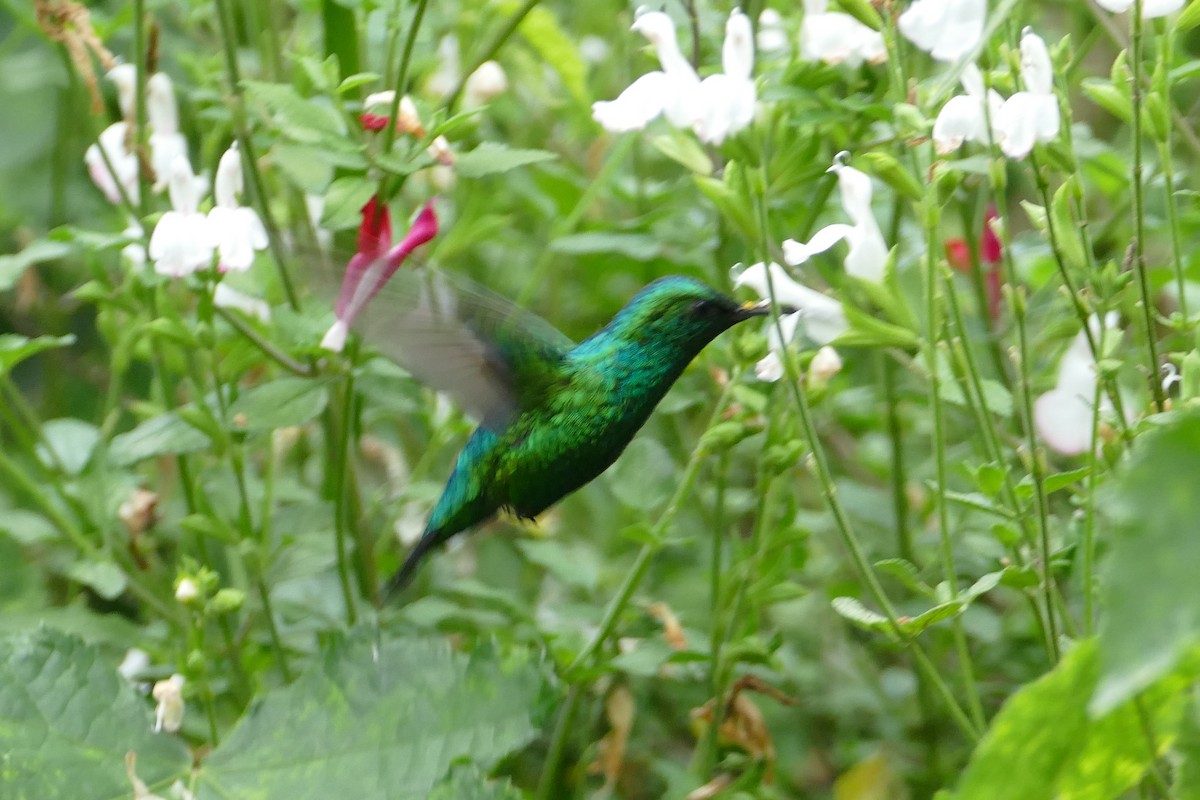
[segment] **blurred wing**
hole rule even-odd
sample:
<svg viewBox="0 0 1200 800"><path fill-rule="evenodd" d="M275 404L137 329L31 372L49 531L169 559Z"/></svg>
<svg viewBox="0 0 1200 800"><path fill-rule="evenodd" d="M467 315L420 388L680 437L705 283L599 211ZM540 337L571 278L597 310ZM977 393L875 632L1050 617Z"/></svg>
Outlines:
<svg viewBox="0 0 1200 800"><path fill-rule="evenodd" d="M371 344L433 389L447 392L463 409L493 431L503 428L518 411L538 404L559 380L561 359L575 343L544 320L464 278L421 268L402 267L360 314L353 327Z"/></svg>

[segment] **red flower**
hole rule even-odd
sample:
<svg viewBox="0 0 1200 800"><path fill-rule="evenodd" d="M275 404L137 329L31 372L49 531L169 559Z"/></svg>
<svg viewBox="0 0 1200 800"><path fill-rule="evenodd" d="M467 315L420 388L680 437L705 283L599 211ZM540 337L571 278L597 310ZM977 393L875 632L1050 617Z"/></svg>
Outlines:
<svg viewBox="0 0 1200 800"><path fill-rule="evenodd" d="M417 247L431 240L438 232L438 221L431 201L423 208L402 240L393 247L391 228L387 207L379 202L377 197L372 197L362 209L363 218L358 234L357 251L348 262L340 293L335 305L336 322L326 333L321 343L322 348L337 352L343 348L350 327L359 313Z"/></svg>
<svg viewBox="0 0 1200 800"><path fill-rule="evenodd" d="M994 322L998 322L1000 318L1002 297L1000 265L1002 257L1001 245L992 228L991 222L997 218L995 206L989 205L985 217L979 245L979 254L984 278L989 318ZM958 271L969 274L977 267L971 263L969 248L963 238L952 238L945 241L946 257L951 267Z"/></svg>

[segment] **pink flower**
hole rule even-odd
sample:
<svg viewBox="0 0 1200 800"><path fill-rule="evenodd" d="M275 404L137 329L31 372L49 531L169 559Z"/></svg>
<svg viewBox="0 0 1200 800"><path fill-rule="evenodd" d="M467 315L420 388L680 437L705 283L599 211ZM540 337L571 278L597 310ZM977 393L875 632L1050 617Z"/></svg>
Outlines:
<svg viewBox="0 0 1200 800"><path fill-rule="evenodd" d="M438 221L431 201L420 212L407 233L399 243L393 246L390 221L386 205L381 205L377 197L372 197L362 210L363 219L359 230L357 251L348 263L341 290L335 305L336 320L322 339L321 348L339 353L343 349L350 327L359 313L403 263L409 254L419 246L431 240L438 232Z"/></svg>

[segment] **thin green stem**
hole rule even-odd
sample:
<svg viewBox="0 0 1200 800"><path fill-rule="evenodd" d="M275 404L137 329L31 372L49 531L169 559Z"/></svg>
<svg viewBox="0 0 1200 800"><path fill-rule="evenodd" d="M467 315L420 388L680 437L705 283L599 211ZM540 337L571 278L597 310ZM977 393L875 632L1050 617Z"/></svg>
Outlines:
<svg viewBox="0 0 1200 800"><path fill-rule="evenodd" d="M664 536L692 489L707 450L703 437L693 450L675 492L651 529L647 542L643 544L617 592L607 606L599 627L584 647L565 670L564 674L569 681L581 668L587 664L612 633L620 616L640 584L653 558L664 546ZM724 388L708 424L706 430L718 422L729 402L735 381L731 379Z"/></svg>
<svg viewBox="0 0 1200 800"><path fill-rule="evenodd" d="M305 364L293 359L260 334L251 326L241 318L239 314L228 309L217 307L215 311L241 335L253 344L266 356L289 372L300 377L313 377L318 373L311 364Z"/></svg>
<svg viewBox="0 0 1200 800"><path fill-rule="evenodd" d="M398 117L400 103L407 90L408 76L413 50L429 0L417 0L417 5L412 21L409 26L402 53L400 62L396 71L395 87L388 118L395 121ZM396 125L386 125L384 132L382 153L390 153L395 141L396 131ZM380 199L385 199L387 195L383 195Z"/></svg>
<svg viewBox="0 0 1200 800"><path fill-rule="evenodd" d="M267 232L269 246L285 296L290 308L299 310L299 298L287 268L288 260L279 229L270 210L265 182L258 168L258 155L246 121L245 106L238 61L237 42L229 0L216 0L216 15L220 29L230 93L229 107L235 135L257 212Z"/></svg>
<svg viewBox="0 0 1200 800"><path fill-rule="evenodd" d="M1142 16L1143 0L1136 0L1130 10L1131 38L1131 52L1130 65L1132 72L1131 91L1133 152L1131 182L1133 190L1134 239L1133 244L1133 266L1138 282L1151 387L1157 410L1161 412L1165 409L1165 397L1159 375L1159 361L1155 336L1153 301L1144 255L1145 234L1144 225L1145 212L1144 201L1142 141L1142 121L1143 91L1142 80L1143 22Z"/></svg>
<svg viewBox="0 0 1200 800"><path fill-rule="evenodd" d="M348 534L347 529L348 521L346 497L348 489L346 478L348 467L350 442L353 435L352 429L353 425L352 414L354 395L354 383L353 374L347 374L345 381L345 386L336 414L331 407L328 411L336 421L326 426L326 430L336 432L336 439L331 444L334 450L330 465L331 489L333 493L337 570L345 604L348 625L353 626L357 620L357 604L351 581L347 551Z"/></svg>
<svg viewBox="0 0 1200 800"><path fill-rule="evenodd" d="M526 0L523 4L516 10L484 45L478 49L475 60L465 69L461 73L457 82L447 94L443 104L446 109L452 113L463 90L467 79L485 62L492 59L498 51L514 32L527 15L537 6L540 0Z"/></svg>
<svg viewBox="0 0 1200 800"><path fill-rule="evenodd" d="M545 761L538 781L535 800L550 800L559 796L556 792L559 768L566 749L567 742L574 728L574 722L583 690L581 685L575 684L569 688L566 697L561 706Z"/></svg>
<svg viewBox="0 0 1200 800"><path fill-rule="evenodd" d="M944 412L940 386L941 382L939 360L942 329L942 306L939 289L941 285L938 268L938 208L928 201L925 211L926 228L925 287L926 319L925 354L929 378L929 401L932 418L931 431L936 480L938 527L943 576L952 596L958 597L959 591L946 495L947 476L945 446ZM975 726L980 730L987 726L974 673L974 667L960 619L955 617L952 626L953 635L969 709ZM928 192L927 197L932 202L934 195Z"/></svg>

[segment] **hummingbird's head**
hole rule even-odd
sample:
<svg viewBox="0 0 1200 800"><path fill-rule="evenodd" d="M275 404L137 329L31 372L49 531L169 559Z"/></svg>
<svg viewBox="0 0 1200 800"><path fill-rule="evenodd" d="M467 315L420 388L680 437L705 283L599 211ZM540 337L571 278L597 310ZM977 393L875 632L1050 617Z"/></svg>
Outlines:
<svg viewBox="0 0 1200 800"><path fill-rule="evenodd" d="M740 321L768 314L768 305L759 303L741 303L692 278L681 276L669 276L654 281L637 294L615 318L611 326L623 335L646 342L674 343L693 354L722 332Z"/></svg>

